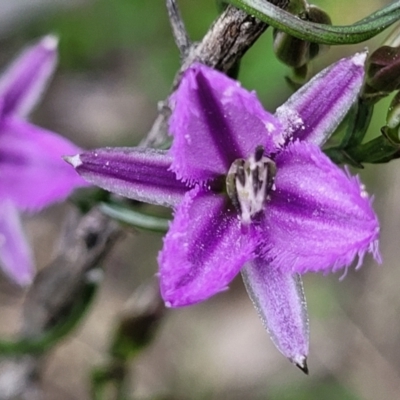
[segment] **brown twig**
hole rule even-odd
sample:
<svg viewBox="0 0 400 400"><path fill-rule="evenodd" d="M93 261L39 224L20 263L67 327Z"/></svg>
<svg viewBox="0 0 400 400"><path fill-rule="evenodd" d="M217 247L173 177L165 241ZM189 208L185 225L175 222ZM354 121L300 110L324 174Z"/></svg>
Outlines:
<svg viewBox="0 0 400 400"><path fill-rule="evenodd" d="M232 6L228 6L221 15L214 23L204 37L201 42L192 45L189 49L180 69L176 75L172 87L173 92L179 84L182 74L193 62L198 61L226 73L238 63L246 52L255 42L267 28L268 25L254 17L247 14L243 11ZM146 137L140 144L145 147L161 147L168 139L168 121L170 113L167 105L167 101L160 102L159 113L151 129ZM270 2L284 9L288 4L289 0L271 0Z"/></svg>
<svg viewBox="0 0 400 400"><path fill-rule="evenodd" d="M61 239L58 254L52 263L46 268L39 272L26 297L23 317L24 321L22 332L23 337L34 337L57 323L57 319L69 309L75 297L81 290L93 272L108 253L115 242L122 232L118 224L101 213L98 209L94 208L86 215L76 221L76 214L69 213L66 228Z"/></svg>
<svg viewBox="0 0 400 400"><path fill-rule="evenodd" d="M82 290L101 260L109 253L110 249L122 232L118 224L110 219L95 208L83 217L78 216L76 212L70 213L67 218L67 223L61 238L57 257L46 268L39 272L28 292L23 311L23 325L19 337L29 339L39 338L50 328L57 324L69 311ZM42 359L41 354L35 355L26 355L3 361L0 364L0 382L0 399L13 399L22 394L29 399L41 398L37 382Z"/></svg>
<svg viewBox="0 0 400 400"><path fill-rule="evenodd" d="M186 29L182 18L176 3L176 0L166 0L166 5L169 18L175 42L180 52L182 60L186 58L188 52L191 46L191 42Z"/></svg>

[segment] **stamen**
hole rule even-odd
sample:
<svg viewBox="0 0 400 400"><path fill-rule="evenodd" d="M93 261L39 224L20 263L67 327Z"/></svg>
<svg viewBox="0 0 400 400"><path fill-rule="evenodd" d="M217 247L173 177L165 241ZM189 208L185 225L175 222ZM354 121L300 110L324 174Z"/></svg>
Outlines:
<svg viewBox="0 0 400 400"><path fill-rule="evenodd" d="M242 185L244 185L246 180L246 173L244 168L245 166L245 160L236 160L238 161L237 166L236 177Z"/></svg>
<svg viewBox="0 0 400 400"><path fill-rule="evenodd" d="M254 157L256 162L262 161L261 160L264 154L264 147L260 145L256 147L255 153Z"/></svg>
<svg viewBox="0 0 400 400"><path fill-rule="evenodd" d="M258 213L262 211L268 198L270 191L273 190L276 171L275 163L269 158L264 156L264 148L258 145L254 154L246 160L242 159L235 160L229 170L226 181L227 192L233 203L240 213L243 224L249 224L254 216Z"/></svg>

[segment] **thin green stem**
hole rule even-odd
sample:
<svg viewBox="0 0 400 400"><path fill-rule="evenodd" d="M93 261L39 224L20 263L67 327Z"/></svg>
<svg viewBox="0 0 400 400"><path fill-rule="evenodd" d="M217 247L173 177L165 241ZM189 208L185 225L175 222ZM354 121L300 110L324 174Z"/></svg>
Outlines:
<svg viewBox="0 0 400 400"><path fill-rule="evenodd" d="M101 203L99 207L102 212L106 215L123 223L137 227L146 230L164 233L168 230L169 223L169 219L154 216L142 213L137 211L113 204Z"/></svg>

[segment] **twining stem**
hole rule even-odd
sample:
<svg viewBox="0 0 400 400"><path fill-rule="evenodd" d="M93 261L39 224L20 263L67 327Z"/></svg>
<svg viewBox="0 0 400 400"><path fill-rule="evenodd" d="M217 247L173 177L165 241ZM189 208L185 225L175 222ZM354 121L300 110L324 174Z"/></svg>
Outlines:
<svg viewBox="0 0 400 400"><path fill-rule="evenodd" d="M301 19L264 0L226 0L226 2L235 6L258 18L262 21L274 27L291 35L307 41L323 44L331 45L354 44L362 42L373 37L400 19L400 1L396 1L365 18L349 26L331 26L323 24L312 23Z"/></svg>

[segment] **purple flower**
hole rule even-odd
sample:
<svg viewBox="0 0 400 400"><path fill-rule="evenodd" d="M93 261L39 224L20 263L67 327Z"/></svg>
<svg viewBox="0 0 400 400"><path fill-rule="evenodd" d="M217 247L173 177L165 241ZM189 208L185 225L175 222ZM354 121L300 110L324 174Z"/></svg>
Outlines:
<svg viewBox="0 0 400 400"><path fill-rule="evenodd" d="M264 111L256 96L240 87L239 83L203 65L196 64L187 70L178 89L171 99L172 114L169 127L175 141L169 151L139 148L106 148L92 151L68 158L78 173L90 182L124 196L146 202L174 207L175 215L164 241L164 247L159 256L161 292L167 306L176 307L197 303L227 288L232 279L241 271L249 295L278 349L295 364L306 371L306 357L308 353L308 319L300 274L310 271L328 272L348 267L357 255L360 266L365 253L371 252L379 262L378 242L379 224L363 185L331 162L320 149L343 118L356 98L363 81L366 54L358 54L350 58L344 59L324 70L294 95L272 115Z"/></svg>
<svg viewBox="0 0 400 400"><path fill-rule="evenodd" d="M54 202L61 200L68 196L74 187L85 184L81 178L72 173L60 157L64 154L79 151L79 148L60 136L31 124L24 119L38 101L47 84L55 68L57 60L57 38L48 35L36 44L26 49L3 74L0 80L0 235L0 266L17 284L24 285L31 283L34 272L32 255L23 232L19 216L19 210L36 211Z"/></svg>

